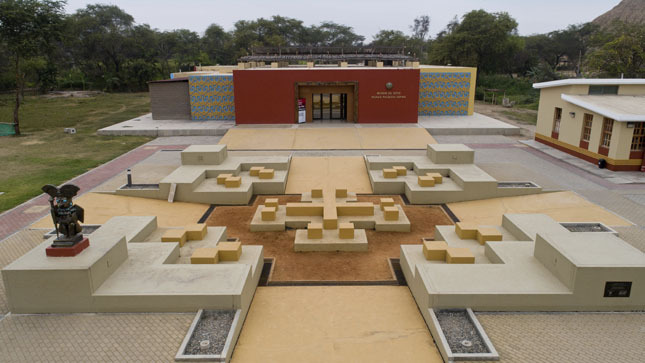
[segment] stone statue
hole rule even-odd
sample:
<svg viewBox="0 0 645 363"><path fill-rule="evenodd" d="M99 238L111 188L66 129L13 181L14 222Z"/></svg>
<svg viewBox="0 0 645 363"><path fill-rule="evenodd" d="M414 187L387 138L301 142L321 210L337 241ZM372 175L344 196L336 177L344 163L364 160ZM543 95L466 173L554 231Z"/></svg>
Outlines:
<svg viewBox="0 0 645 363"><path fill-rule="evenodd" d="M84 222L84 208L73 204L72 199L80 189L77 185L67 184L59 188L53 185L49 184L42 187L42 190L50 196L49 200L51 207L51 213L56 231L57 237L54 241L51 247L71 247L83 240L82 227L79 222Z"/></svg>

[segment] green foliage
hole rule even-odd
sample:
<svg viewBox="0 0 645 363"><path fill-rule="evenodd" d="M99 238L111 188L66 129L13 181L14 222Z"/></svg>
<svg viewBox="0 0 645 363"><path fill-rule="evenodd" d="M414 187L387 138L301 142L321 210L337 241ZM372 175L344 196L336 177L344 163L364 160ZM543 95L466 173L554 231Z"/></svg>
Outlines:
<svg viewBox="0 0 645 363"><path fill-rule="evenodd" d="M537 109L537 103L539 100L539 90L532 88L533 80L526 78L515 78L505 75L488 75L484 74L479 77L476 89L476 99L483 100L484 92L485 89L498 89L503 91L496 96L501 104L501 97L505 95L510 100L516 102L516 106L531 109Z"/></svg>
<svg viewBox="0 0 645 363"><path fill-rule="evenodd" d="M505 73L511 71L513 55L521 49L522 44L520 39L517 35L517 22L507 13L489 13L483 10L475 10L464 15L461 22L455 19L448 25L446 29L438 35L431 48L430 60L438 64L449 64L463 66L473 66L478 68L479 73Z"/></svg>
<svg viewBox="0 0 645 363"><path fill-rule="evenodd" d="M623 24L625 23L614 23L612 27L607 31L597 34L594 40L598 47L590 53L587 61L588 67L603 76L614 77L640 78L645 77L645 30L642 26Z"/></svg>

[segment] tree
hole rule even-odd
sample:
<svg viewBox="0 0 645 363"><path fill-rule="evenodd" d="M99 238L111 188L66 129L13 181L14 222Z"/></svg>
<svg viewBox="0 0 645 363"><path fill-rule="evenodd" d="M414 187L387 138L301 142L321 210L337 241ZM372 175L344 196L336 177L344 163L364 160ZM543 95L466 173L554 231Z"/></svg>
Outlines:
<svg viewBox="0 0 645 363"><path fill-rule="evenodd" d="M134 18L116 6L96 4L97 5L89 5L84 9L80 9L69 18L67 37L68 46L75 61L89 77L103 85L106 90L114 90L121 87L122 68L133 45L132 33L134 29Z"/></svg>
<svg viewBox="0 0 645 363"><path fill-rule="evenodd" d="M16 86L16 95L13 116L15 134L20 135L19 111L24 85L24 79L25 75L22 69L22 64L25 59L41 54L50 48L50 41L60 36L60 28L62 21L65 1L45 0L1 0L0 5L0 35L13 57Z"/></svg>
<svg viewBox="0 0 645 363"><path fill-rule="evenodd" d="M409 39L403 32L396 30L381 30L374 36L371 45L376 46L393 46L402 47L406 45Z"/></svg>
<svg viewBox="0 0 645 363"><path fill-rule="evenodd" d="M414 19L413 24L410 28L412 32L412 37L420 40L425 41L428 34L429 33L430 19L428 15L424 15Z"/></svg>
<svg viewBox="0 0 645 363"><path fill-rule="evenodd" d="M598 35L602 40L602 45L590 53L587 59L588 65L594 70L602 74L614 77L624 76L630 78L645 77L645 30L640 26L622 24L614 27L614 29L605 34Z"/></svg>
<svg viewBox="0 0 645 363"><path fill-rule="evenodd" d="M230 33L225 32L223 28L216 24L211 24L206 30L202 40L203 48L211 61L216 64L231 64L235 62L233 56L231 47L232 45L232 37Z"/></svg>
<svg viewBox="0 0 645 363"><path fill-rule="evenodd" d="M522 44L517 32L517 22L507 13L489 13L483 10L475 10L464 15L461 22L456 19L449 23L446 29L438 35L432 46L430 57L432 61L442 64L447 64L478 67L480 73L500 73L509 72L512 68L514 54L521 49Z"/></svg>

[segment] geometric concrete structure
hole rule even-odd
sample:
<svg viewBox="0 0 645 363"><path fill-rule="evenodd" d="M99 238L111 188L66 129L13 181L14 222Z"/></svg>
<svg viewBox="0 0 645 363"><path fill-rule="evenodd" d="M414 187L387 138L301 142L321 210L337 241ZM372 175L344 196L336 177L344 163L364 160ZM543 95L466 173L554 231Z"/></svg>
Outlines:
<svg viewBox="0 0 645 363"><path fill-rule="evenodd" d="M304 229L311 223L325 225L325 210L332 210L334 217L329 217L329 211L327 222L331 220L337 223L332 228L330 222L324 230L332 230L338 235L338 226L347 223L353 223L356 230L365 229L372 229L377 231L410 232L410 223L401 206L396 204L393 208L398 212L398 220L388 220L378 204L357 202L355 193L348 193L348 198L333 198L333 193L329 190L325 195L330 195L331 201L323 202L325 198L312 198L310 193L302 193L301 203L290 203L286 205L280 205L276 211L274 220L263 220L262 215L262 210L267 207L258 206L250 224L250 230L254 232L267 231L283 231L287 228Z"/></svg>
<svg viewBox="0 0 645 363"><path fill-rule="evenodd" d="M459 144L428 144L426 156L365 156L370 181L374 194L404 194L411 204L437 204L453 202L484 199L507 196L514 196L541 193L541 187L529 182L499 182L474 164L474 151L465 145ZM396 175L390 171L396 166L403 166L407 168L407 175Z"/></svg>
<svg viewBox="0 0 645 363"><path fill-rule="evenodd" d="M299 252L325 252L336 251L353 252L368 251L368 240L364 229L358 229L354 230L354 238L342 238L339 233L339 230L322 230L322 238L308 238L308 231L304 229L297 229L294 243L294 251Z"/></svg>
<svg viewBox="0 0 645 363"><path fill-rule="evenodd" d="M243 205L248 203L254 194L283 194L285 190L290 161L290 156L248 156L228 157L226 145L192 145L181 152L182 165L160 181L159 185L134 185L129 187L125 185L115 191L117 195L129 196L198 203L204 203L224 205Z"/></svg>
<svg viewBox="0 0 645 363"><path fill-rule="evenodd" d="M156 217L114 217L91 234L92 244L78 256L62 258L47 257L44 250L52 243L52 237L4 268L2 274L10 309L14 313L144 312L194 312L201 308L214 309L240 309L244 319L258 283L263 264L263 248L259 246L243 246L239 261L232 262L220 261L216 264L190 264L190 258L195 250L202 248L217 248L219 243L226 240L226 227L208 227L208 233L200 241L187 241L183 248L177 243L161 242L160 237L167 231L157 227Z"/></svg>
<svg viewBox="0 0 645 363"><path fill-rule="evenodd" d="M428 309L459 308L471 308L475 310L506 311L595 311L642 310L645 305L645 255L610 232L572 232L546 215L540 214L504 214L502 225L495 228L504 236L502 241L486 242L483 246L475 239L462 239L457 236L454 226L437 226L435 239L445 241L449 247L468 248L475 256L475 264L452 265L436 260L427 260L421 245L401 245L401 266L411 291L425 319L429 321Z"/></svg>

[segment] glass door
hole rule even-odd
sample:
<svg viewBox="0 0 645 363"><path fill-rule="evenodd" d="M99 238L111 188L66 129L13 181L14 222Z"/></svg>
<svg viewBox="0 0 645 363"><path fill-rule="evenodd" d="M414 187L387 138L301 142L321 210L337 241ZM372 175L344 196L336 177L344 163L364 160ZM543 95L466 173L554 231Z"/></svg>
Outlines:
<svg viewBox="0 0 645 363"><path fill-rule="evenodd" d="M323 94L312 94L312 120L346 120L347 116L347 94L343 93L328 93Z"/></svg>

